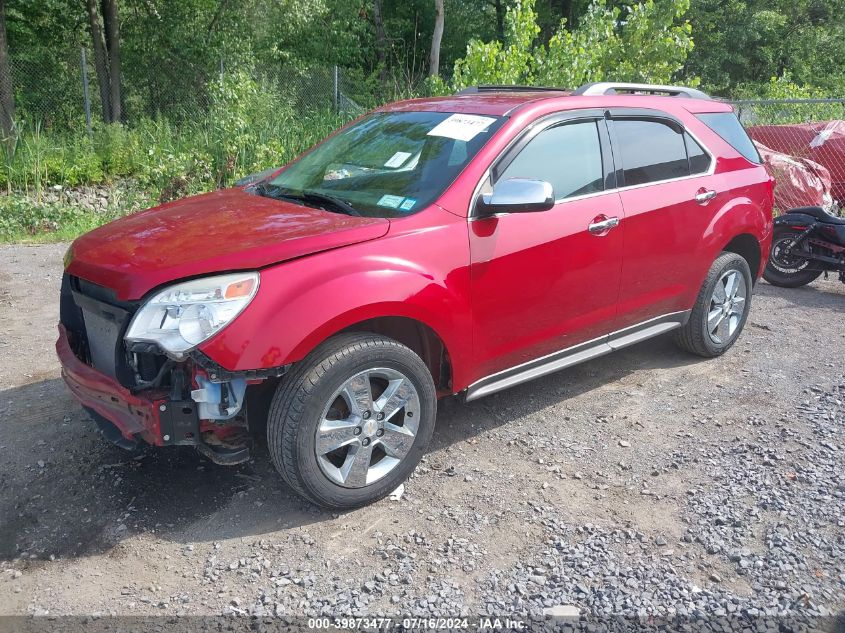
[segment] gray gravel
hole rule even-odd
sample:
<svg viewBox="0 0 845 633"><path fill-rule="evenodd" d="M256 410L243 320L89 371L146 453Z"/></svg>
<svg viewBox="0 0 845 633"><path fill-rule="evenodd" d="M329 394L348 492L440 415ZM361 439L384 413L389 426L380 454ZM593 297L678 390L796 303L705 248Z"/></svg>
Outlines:
<svg viewBox="0 0 845 633"><path fill-rule="evenodd" d="M387 500L350 513L328 514L298 499L276 476L261 445L253 462L231 469L214 466L190 450L152 451L134 457L103 444L61 383L51 346L55 331L57 288L64 246L0 247L0 412L4 430L0 443L0 614L247 615L295 620L296 616L493 616L535 620L549 615L591 617L702 618L717 628L757 620L756 631L793 617L810 629L845 608L845 376L845 285L823 280L792 292L759 284L748 326L736 347L722 358L703 362L679 352L665 337L468 405L455 400L442 401L433 446L396 501Z"/></svg>
<svg viewBox="0 0 845 633"><path fill-rule="evenodd" d="M798 612L811 616L833 616L845 592L845 450L833 443L841 440L845 414L845 374L842 384L825 389L818 386L803 391L807 399L771 424L752 416L745 423L747 433L672 454L668 468L679 468L678 463L700 463L711 481L688 489L684 517L688 527L679 541L671 543L658 536L653 542L636 529L603 529L591 524L573 527L555 507L535 507L536 515L548 532L548 548L528 562L491 574L485 586L488 612L529 615L558 604L580 604L583 612L597 617L613 614L644 616L789 616ZM722 570L751 586L750 595L740 596L724 586ZM691 581L684 570L694 567L710 572L702 587Z"/></svg>

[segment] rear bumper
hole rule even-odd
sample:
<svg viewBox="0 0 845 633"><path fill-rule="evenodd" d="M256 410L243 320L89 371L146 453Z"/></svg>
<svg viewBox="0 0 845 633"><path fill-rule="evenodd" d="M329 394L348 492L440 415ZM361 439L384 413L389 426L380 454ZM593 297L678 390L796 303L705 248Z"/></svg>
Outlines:
<svg viewBox="0 0 845 633"><path fill-rule="evenodd" d="M148 443L159 446L163 445L159 407L165 404L167 397L162 393L160 398L151 398L133 394L114 379L100 372L79 360L71 349L66 329L59 324L59 336L55 346L62 369L62 376L69 389L82 406L94 411L116 426L124 437L130 440L142 439Z"/></svg>

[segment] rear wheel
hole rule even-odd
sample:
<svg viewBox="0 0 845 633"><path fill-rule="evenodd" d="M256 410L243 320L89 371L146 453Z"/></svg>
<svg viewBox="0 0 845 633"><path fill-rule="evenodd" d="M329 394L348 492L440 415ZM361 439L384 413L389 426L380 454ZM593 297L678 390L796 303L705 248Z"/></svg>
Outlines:
<svg viewBox="0 0 845 633"><path fill-rule="evenodd" d="M321 506L336 509L353 508L378 500L391 492L409 476L420 460L433 432L436 409L435 389L431 375L424 363L414 352L394 340L372 334L348 334L335 337L320 346L298 365L279 387L274 397L268 421L268 444L274 465L288 484L301 495Z"/></svg>
<svg viewBox="0 0 845 633"><path fill-rule="evenodd" d="M752 278L748 264L745 259L734 253L724 252L714 261L702 286L690 316L686 324L676 332L675 338L680 347L692 353L705 357L715 357L721 355L731 347L740 335L748 316L751 302Z"/></svg>
<svg viewBox="0 0 845 633"><path fill-rule="evenodd" d="M793 252L787 253L786 251L791 242L801 233L791 229L785 228L775 230L769 259L763 275L764 279L772 285L791 288L799 287L809 284L821 275L823 271L808 269L812 265L812 261Z"/></svg>

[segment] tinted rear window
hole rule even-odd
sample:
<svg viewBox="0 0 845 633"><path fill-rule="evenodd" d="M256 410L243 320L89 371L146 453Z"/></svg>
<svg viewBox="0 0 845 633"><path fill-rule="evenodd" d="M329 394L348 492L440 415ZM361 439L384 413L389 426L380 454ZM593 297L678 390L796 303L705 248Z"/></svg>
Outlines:
<svg viewBox="0 0 845 633"><path fill-rule="evenodd" d="M654 120L626 119L618 119L613 121L619 143L626 186L636 185L673 179L689 175L689 164L683 135L678 129Z"/></svg>
<svg viewBox="0 0 845 633"><path fill-rule="evenodd" d="M699 119L746 158L750 161L758 164L762 162L758 152L748 135L735 115L729 112L723 113L708 113L696 115Z"/></svg>

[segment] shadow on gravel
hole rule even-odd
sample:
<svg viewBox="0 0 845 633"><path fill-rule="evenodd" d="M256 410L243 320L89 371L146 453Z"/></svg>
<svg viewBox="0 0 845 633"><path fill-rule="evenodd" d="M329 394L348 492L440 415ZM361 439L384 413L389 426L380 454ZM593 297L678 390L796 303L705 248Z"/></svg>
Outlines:
<svg viewBox="0 0 845 633"><path fill-rule="evenodd" d="M815 282L810 285L798 288L784 288L771 285L762 280L756 285L754 294L767 297L774 297L789 302L800 308L829 309L841 313L845 308L845 285L838 283L833 275L827 283ZM753 306L751 316L754 317Z"/></svg>
<svg viewBox="0 0 845 633"><path fill-rule="evenodd" d="M264 446L258 445L254 461L232 468L215 466L188 446L128 453L102 440L94 425L67 392L61 379L52 379L0 392L0 415L7 436L0 442L4 456L0 468L0 560L59 558L85 556L107 551L128 535L142 533L173 540L196 541L200 538L181 532L190 526L199 526L208 540L254 535L322 520L330 515L304 502L287 489L273 470ZM252 508L265 495L261 513L244 513L240 523L224 522L211 531L203 529L203 522L222 509L248 503Z"/></svg>
<svg viewBox="0 0 845 633"><path fill-rule="evenodd" d="M254 536L324 521L331 516L290 492L273 469L263 442L258 443L253 461L234 468L215 466L190 448L151 449L134 456L106 443L66 390L61 380L55 378L0 392L0 414L6 434L0 445L5 456L0 465L0 560L81 557L109 551L128 536L140 534L185 543ZM512 420L616 381L639 369L668 368L694 364L699 360L679 351L668 337L661 337L467 405L455 397L442 403L432 446L436 450L507 424Z"/></svg>
<svg viewBox="0 0 845 633"><path fill-rule="evenodd" d="M681 351L675 344L669 335L664 335L599 358L489 396L470 403L464 403L458 396L442 402L438 416L437 428L432 441L432 448L441 448L508 423L514 418L532 414L552 406L616 382L636 371L651 369L669 369L697 364L706 360ZM471 429L466 426L464 417L471 421ZM453 420L461 423L452 424Z"/></svg>

